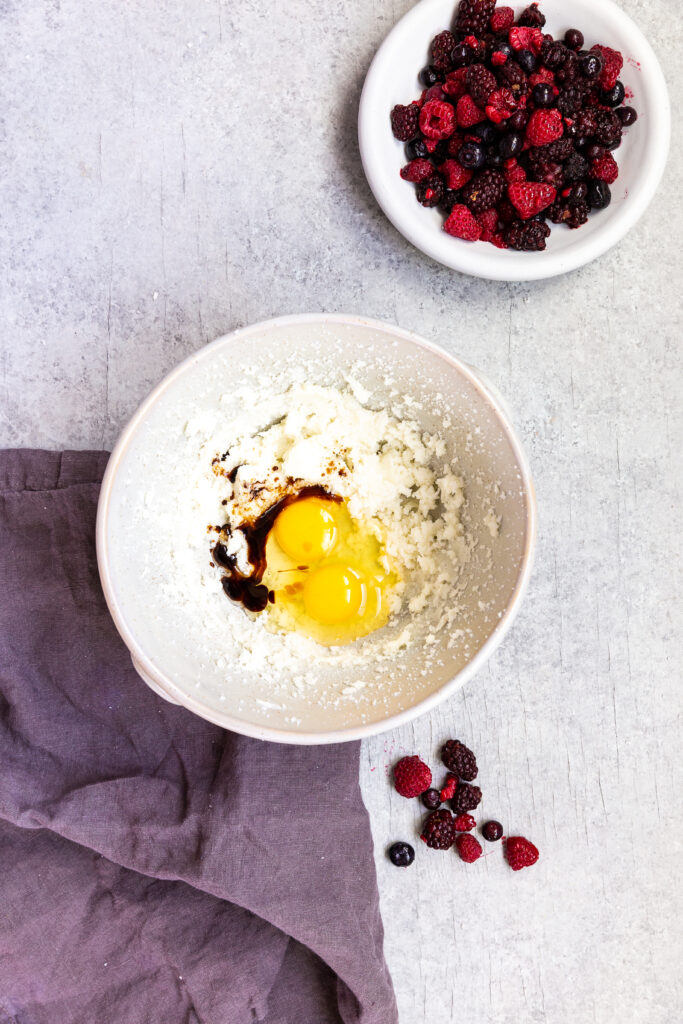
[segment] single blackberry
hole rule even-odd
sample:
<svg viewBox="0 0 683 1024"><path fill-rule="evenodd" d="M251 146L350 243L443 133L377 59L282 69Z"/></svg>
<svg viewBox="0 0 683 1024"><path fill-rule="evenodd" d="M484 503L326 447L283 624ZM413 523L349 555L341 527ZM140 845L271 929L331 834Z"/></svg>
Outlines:
<svg viewBox="0 0 683 1024"><path fill-rule="evenodd" d="M556 100L556 105L564 117L573 117L582 109L584 102L586 93L586 89L584 83L578 83L562 90Z"/></svg>
<svg viewBox="0 0 683 1024"><path fill-rule="evenodd" d="M565 175L563 165L557 162L551 161L535 161L531 168L531 176L532 180L548 184L557 189L561 188L565 181Z"/></svg>
<svg viewBox="0 0 683 1024"><path fill-rule="evenodd" d="M535 151L543 154L543 158L563 162L567 160L575 150L572 140L564 137L542 147L538 147Z"/></svg>
<svg viewBox="0 0 683 1024"><path fill-rule="evenodd" d="M430 48L430 52L433 66L437 69L443 71L449 70L451 66L451 53L457 41L452 32L446 30L438 34L433 40Z"/></svg>
<svg viewBox="0 0 683 1024"><path fill-rule="evenodd" d="M638 117L638 115L634 108L627 106L623 106L618 109L617 112L623 127L628 127L635 123Z"/></svg>
<svg viewBox="0 0 683 1024"><path fill-rule="evenodd" d="M484 824L481 830L483 837L489 842L494 842L499 840L503 834L503 827L501 823L496 820L491 820Z"/></svg>
<svg viewBox="0 0 683 1024"><path fill-rule="evenodd" d="M576 29L568 29L565 34L564 40L565 44L570 50L575 51L581 50L584 44L584 36L582 32Z"/></svg>
<svg viewBox="0 0 683 1024"><path fill-rule="evenodd" d="M618 115L612 110L600 110L596 112L597 126L594 136L596 142L608 148L621 142L622 132L622 124Z"/></svg>
<svg viewBox="0 0 683 1024"><path fill-rule="evenodd" d="M573 125L566 130L569 137L586 139L594 136L598 128L599 121L598 116L599 110L592 108L583 108L577 115Z"/></svg>
<svg viewBox="0 0 683 1024"><path fill-rule="evenodd" d="M478 772L476 758L472 751L459 741L450 739L444 745L441 752L441 760L448 770L467 782L473 781L477 776ZM484 209L497 204L489 203ZM469 808L462 808L468 811Z"/></svg>
<svg viewBox="0 0 683 1024"><path fill-rule="evenodd" d="M439 176L436 175L418 184L416 190L416 194L418 201L422 205L429 208L438 206L442 199L445 191L445 186L443 181Z"/></svg>
<svg viewBox="0 0 683 1024"><path fill-rule="evenodd" d="M592 180L589 185L587 201L590 209L603 209L610 205L611 201L611 190L606 182L599 180Z"/></svg>
<svg viewBox="0 0 683 1024"><path fill-rule="evenodd" d="M548 47L547 52L545 56L544 63L547 68L551 70L556 71L564 64L569 52L565 46L561 43L555 42Z"/></svg>
<svg viewBox="0 0 683 1024"><path fill-rule="evenodd" d="M432 65L428 65L423 67L418 76L419 82L427 88L430 88L441 81L442 77L436 68Z"/></svg>
<svg viewBox="0 0 683 1024"><path fill-rule="evenodd" d="M453 810L458 815L476 808L481 800L482 794L481 789L466 782L461 782L458 786L455 795L451 801L451 806Z"/></svg>
<svg viewBox="0 0 683 1024"><path fill-rule="evenodd" d="M563 224L572 229L576 229L585 224L588 218L589 211L588 204L584 201L576 203L571 203L566 199L562 199L552 204L546 212L553 223L558 224Z"/></svg>
<svg viewBox="0 0 683 1024"><path fill-rule="evenodd" d="M388 853L390 859L394 865L401 867L406 867L413 863L415 856L415 850L411 845L405 842L396 842L389 848Z"/></svg>
<svg viewBox="0 0 683 1024"><path fill-rule="evenodd" d="M434 810L426 819L420 838L432 849L447 850L452 846L455 841L457 833L454 827L454 819L451 813L446 809Z"/></svg>
<svg viewBox="0 0 683 1024"><path fill-rule="evenodd" d="M505 177L500 171L493 169L487 169L476 175L462 189L462 201L475 215L497 206L505 191ZM455 760L460 768L464 768L467 774L463 776L462 772L451 767L452 760L449 752L449 762L447 766L461 778L472 779L476 778L476 761L471 753L467 751L470 759L460 753L455 756ZM462 746L462 752L467 749Z"/></svg>
<svg viewBox="0 0 683 1024"><path fill-rule="evenodd" d="M410 161L417 159L427 159L429 156L429 152L423 140L421 139L416 139L407 143L405 148L406 158Z"/></svg>
<svg viewBox="0 0 683 1024"><path fill-rule="evenodd" d="M585 79L581 76L579 59L575 53L570 50L567 54L564 64L556 71L556 81L561 85L566 85L571 83L580 82L585 85Z"/></svg>
<svg viewBox="0 0 683 1024"><path fill-rule="evenodd" d="M535 28L541 28L545 25L546 21L545 15L539 10L538 3L533 3L523 11L517 20L517 25Z"/></svg>
<svg viewBox="0 0 683 1024"><path fill-rule="evenodd" d="M473 64L468 67L466 78L467 90L477 105L483 109L486 105L489 96L496 89L497 83L496 78L492 72L482 64Z"/></svg>
<svg viewBox="0 0 683 1024"><path fill-rule="evenodd" d="M509 247L519 251L543 251L546 247L546 240L550 233L550 227L544 222L538 221L524 222L517 219L507 226L503 235L504 240Z"/></svg>
<svg viewBox="0 0 683 1024"><path fill-rule="evenodd" d="M515 61L508 61L497 69L496 75L498 82L502 87L510 89L514 97L518 98L526 94L528 90L528 79L524 70Z"/></svg>
<svg viewBox="0 0 683 1024"><path fill-rule="evenodd" d="M588 163L579 153L575 153L564 163L564 177L567 182L572 182L581 180L586 178L588 174Z"/></svg>
<svg viewBox="0 0 683 1024"><path fill-rule="evenodd" d="M429 810L435 810L441 805L441 799L439 790L432 788L430 788L423 793L420 798L424 806Z"/></svg>
<svg viewBox="0 0 683 1024"><path fill-rule="evenodd" d="M477 36L483 35L487 30L489 21L496 7L496 0L460 0L456 21L456 27L458 31Z"/></svg>
<svg viewBox="0 0 683 1024"><path fill-rule="evenodd" d="M394 137L401 141L407 142L417 135L419 126L419 118L420 110L417 104L412 103L407 106L398 104L391 110L391 124Z"/></svg>

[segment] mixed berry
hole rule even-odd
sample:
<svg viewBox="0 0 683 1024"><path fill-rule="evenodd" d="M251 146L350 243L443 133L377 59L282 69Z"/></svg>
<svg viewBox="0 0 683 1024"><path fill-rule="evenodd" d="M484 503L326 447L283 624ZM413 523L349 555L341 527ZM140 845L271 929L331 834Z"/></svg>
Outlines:
<svg viewBox="0 0 683 1024"><path fill-rule="evenodd" d="M478 775L476 758L472 751L460 741L450 739L442 746L441 759L448 772L440 789L432 787L432 771L418 755L403 757L394 767L394 784L397 792L407 798L419 797L422 803L429 811L421 826L420 838L428 848L445 851L454 847L460 859L466 863L473 863L484 853L482 846L473 833L476 827L476 819L468 812L477 808L482 798L481 788L472 784ZM506 860L514 871L533 865L539 858L538 849L528 840L522 836L504 837L502 824L496 820L488 820L481 827L481 834L489 844L503 839ZM396 866L408 867L415 859L415 849L409 844L400 840L387 849L389 857ZM447 801L451 809L440 806Z"/></svg>
<svg viewBox="0 0 683 1024"><path fill-rule="evenodd" d="M395 138L405 143L407 161L400 176L415 185L417 199L425 207L438 207L445 214L444 231L455 237L523 251L545 250L551 222L576 229L586 222L590 213L608 207L619 169L612 153L621 145L623 130L636 122L637 112L624 104L627 93L619 77L624 62L621 53L603 44L584 49L584 35L571 27L560 40L544 32L545 16L534 2L516 18L512 7L496 6L496 0L460 0L453 28L439 33L430 44L430 62L418 75L424 89L419 99L391 110L391 126Z"/></svg>

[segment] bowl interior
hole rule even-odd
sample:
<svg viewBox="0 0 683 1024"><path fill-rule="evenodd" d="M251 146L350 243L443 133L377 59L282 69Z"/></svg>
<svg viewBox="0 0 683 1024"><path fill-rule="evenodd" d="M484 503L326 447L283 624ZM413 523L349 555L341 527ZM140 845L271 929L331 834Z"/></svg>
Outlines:
<svg viewBox="0 0 683 1024"><path fill-rule="evenodd" d="M655 192L665 166L669 144L669 112L666 85L656 57L638 27L610 0L575 0L570 6L563 0L543 0L542 9L547 19L545 30L560 38L570 26L584 32L586 49L597 43L620 49L626 59L621 77L627 91L627 101L638 110L639 121L624 132L624 141L615 154L620 167L620 177L612 188L613 198L610 208L590 217L588 223L576 231L554 225L544 253L523 253L497 249L487 243L468 243L448 236L442 231L443 214L420 206L414 197L414 186L400 179L399 171L406 161L404 145L392 137L388 113L396 103L407 103L421 95L417 74L428 61L428 47L434 35L451 24L458 0L422 0L399 22L381 46L366 78L359 115L359 135L363 164L373 193L390 220L411 242L438 261L469 274L499 280L528 280L553 276L575 269L605 252L626 233L642 213ZM510 3L518 14L528 3Z"/></svg>
<svg viewBox="0 0 683 1024"><path fill-rule="evenodd" d="M531 543L531 501L521 455L491 396L467 370L433 347L418 343L402 331L359 319L328 317L271 321L217 341L177 368L138 411L115 450L100 510L100 564L109 603L122 635L147 672L160 681L177 700L207 718L247 734L300 742L326 741L379 730L436 702L452 679L484 658L516 592ZM178 505L178 482L196 471L196 461L183 442L186 424L196 415L211 416L236 404L235 390L247 375L269 380L278 392L303 375L315 383L343 385L348 373L371 393L366 405L389 406L418 420L425 430L442 433L465 483L466 501L463 518L473 548L460 580L458 629L441 641L434 667L423 675L423 648L399 649L389 661L367 667L352 664L304 685L285 675L277 682L233 668L229 659L215 659L211 640L225 625L226 614L244 614L223 597L219 586L206 595L206 607L200 615L163 587L169 572L168 549L185 513ZM205 522L196 523L196 544L189 543L179 571L198 574L207 560ZM492 537L490 511L501 520L499 534Z"/></svg>

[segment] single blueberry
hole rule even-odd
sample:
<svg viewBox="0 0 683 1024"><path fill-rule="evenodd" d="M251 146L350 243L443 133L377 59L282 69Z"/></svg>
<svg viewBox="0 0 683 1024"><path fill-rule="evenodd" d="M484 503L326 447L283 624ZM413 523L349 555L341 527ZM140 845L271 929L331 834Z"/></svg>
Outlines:
<svg viewBox="0 0 683 1024"><path fill-rule="evenodd" d="M397 842L390 847L388 853L390 859L394 865L401 867L406 867L413 863L415 856L415 850L410 844L403 842Z"/></svg>
<svg viewBox="0 0 683 1024"><path fill-rule="evenodd" d="M606 106L613 107L618 107L623 103L625 96L625 87L621 81L617 81L612 89L602 91L600 95L602 101Z"/></svg>
<svg viewBox="0 0 683 1024"><path fill-rule="evenodd" d="M418 76L421 83L428 88L432 86L440 81L440 76L437 70L432 66L425 66L420 72Z"/></svg>
<svg viewBox="0 0 683 1024"><path fill-rule="evenodd" d="M537 69L538 63L535 55L530 49L522 49L517 53L516 58L518 65L528 74L532 73Z"/></svg>
<svg viewBox="0 0 683 1024"><path fill-rule="evenodd" d="M611 191L606 182L599 180L595 180L589 184L587 200L590 208L600 210L606 208L611 203Z"/></svg>
<svg viewBox="0 0 683 1024"><path fill-rule="evenodd" d="M552 106L554 102L554 92L552 86L547 83L539 83L533 87L532 97L534 103L537 107L548 108Z"/></svg>
<svg viewBox="0 0 683 1024"><path fill-rule="evenodd" d="M466 142L460 149L457 157L462 166L471 170L476 170L480 168L484 165L486 157L484 148L481 144L473 142Z"/></svg>
<svg viewBox="0 0 683 1024"><path fill-rule="evenodd" d="M499 150L500 154L503 159L509 159L518 155L522 150L524 142L524 136L519 132L512 131L502 137L499 143Z"/></svg>

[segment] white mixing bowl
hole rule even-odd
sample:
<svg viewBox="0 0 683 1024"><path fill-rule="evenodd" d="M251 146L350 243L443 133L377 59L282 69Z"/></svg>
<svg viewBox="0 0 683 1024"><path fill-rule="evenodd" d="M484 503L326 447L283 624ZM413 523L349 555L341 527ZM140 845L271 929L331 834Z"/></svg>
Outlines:
<svg viewBox="0 0 683 1024"><path fill-rule="evenodd" d="M173 370L140 407L124 431L113 452L102 485L97 524L98 563L106 601L139 674L157 693L228 729L251 736L288 743L326 743L354 739L386 730L428 711L472 677L497 648L517 612L530 575L535 537L535 501L528 465L500 397L467 366L421 338L389 325L353 316L311 315L280 318L239 330L208 345ZM256 370L279 386L293 366L303 366L314 383L341 385L349 371L371 394L368 404L377 408L395 403L397 392L418 402L416 416L426 431L441 433L464 481L466 500L462 518L473 544L473 555L463 568L460 625L465 639L450 646L441 641L435 666L423 676L423 652L418 646L398 653L385 677L376 667L363 672L357 665L344 668L337 680L340 700L316 700L316 693L275 695L265 679L255 679L227 664L217 665L197 643L189 621L170 602L162 584L169 536L161 536L148 507L163 508L165 495L172 498L189 471L180 452L186 422L222 399L228 402L246 372ZM140 571L150 552L158 552L158 582ZM500 532L493 537L485 519L494 492ZM444 428L443 409L452 423ZM359 677L370 681L358 689ZM394 396L387 392L390 375Z"/></svg>

